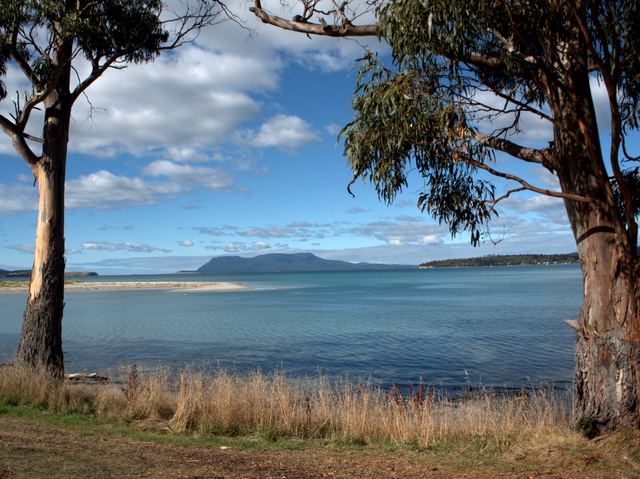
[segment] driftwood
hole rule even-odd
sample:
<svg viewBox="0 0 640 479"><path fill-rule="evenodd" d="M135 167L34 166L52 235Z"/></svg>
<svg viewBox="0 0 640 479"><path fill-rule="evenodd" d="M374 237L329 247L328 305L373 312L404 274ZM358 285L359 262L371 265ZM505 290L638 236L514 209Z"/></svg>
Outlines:
<svg viewBox="0 0 640 479"><path fill-rule="evenodd" d="M94 380L100 382L104 381L108 381L109 379L108 377L100 376L95 373L85 374L87 373L74 373L70 374L66 374L64 378L71 381Z"/></svg>

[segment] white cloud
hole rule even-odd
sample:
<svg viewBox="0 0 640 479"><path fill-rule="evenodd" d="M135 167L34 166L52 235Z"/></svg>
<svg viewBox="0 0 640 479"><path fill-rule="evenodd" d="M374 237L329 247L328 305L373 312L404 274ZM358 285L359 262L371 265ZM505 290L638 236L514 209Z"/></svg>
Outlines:
<svg viewBox="0 0 640 479"><path fill-rule="evenodd" d="M331 124L325 126L325 129L329 134L337 136L342 129L342 126L335 123L331 123Z"/></svg>
<svg viewBox="0 0 640 479"><path fill-rule="evenodd" d="M341 232L345 234L376 239L392 246L396 246L408 244L438 244L443 242L442 237L448 235L448 230L446 226L436 225L425 223L421 217L400 216L393 219L387 220L376 221L351 227L344 228Z"/></svg>
<svg viewBox="0 0 640 479"><path fill-rule="evenodd" d="M438 244L442 243L442 241L437 235L431 234L433 235L427 235L422 237L417 240L417 243L429 245L430 244Z"/></svg>
<svg viewBox="0 0 640 479"><path fill-rule="evenodd" d="M194 243L192 241L188 240L184 240L178 242L179 245L185 247L190 247L194 246Z"/></svg>
<svg viewBox="0 0 640 479"><path fill-rule="evenodd" d="M91 250L110 251L114 251L119 249L116 244L105 242L88 242L82 244L82 250Z"/></svg>
<svg viewBox="0 0 640 479"><path fill-rule="evenodd" d="M556 175L555 175L545 168L538 168L529 169L528 173L535 177L539 183L539 186L554 191L560 191L559 181Z"/></svg>
<svg viewBox="0 0 640 479"><path fill-rule="evenodd" d="M223 251L227 253L261 252L272 248L271 244L267 242L256 242L252 243L238 242L230 242L226 245L219 246L213 245L206 246L206 249L212 250Z"/></svg>
<svg viewBox="0 0 640 479"><path fill-rule="evenodd" d="M309 144L321 145L321 140L309 123L294 115L287 115L279 114L272 117L260 127L259 132L255 134L247 133L251 137L250 142L254 145L261 148L276 147L286 151L296 152L303 147Z"/></svg>
<svg viewBox="0 0 640 479"><path fill-rule="evenodd" d="M12 249L19 252L33 255L35 251L35 245L19 244L21 245L17 245L7 246L7 248Z"/></svg>
<svg viewBox="0 0 640 479"><path fill-rule="evenodd" d="M563 200L559 198L542 195L537 195L529 198L515 197L510 197L499 203L500 208L507 209L512 211L517 214L529 213L550 214L548 213L566 212ZM564 223L568 221L565 213L565 218Z"/></svg>
<svg viewBox="0 0 640 479"><path fill-rule="evenodd" d="M218 162L222 162L226 160L221 154L217 153L213 154L191 147L183 147L171 146L166 149L164 153L166 158L175 162L181 163L185 163L189 162L194 163L202 163L215 161Z"/></svg>
<svg viewBox="0 0 640 479"><path fill-rule="evenodd" d="M219 248L214 248L217 249L221 249L229 253L234 253L245 250L245 246L244 243L234 242L229 242L225 247Z"/></svg>
<svg viewBox="0 0 640 479"><path fill-rule="evenodd" d="M222 228L195 227L197 228L193 228L201 233L216 236L224 236L222 235L228 234L229 230L234 230L235 228L230 226L226 226Z"/></svg>
<svg viewBox="0 0 640 479"><path fill-rule="evenodd" d="M115 251L125 251L137 253L150 253L155 251L170 252L170 250L159 249L149 245L131 242L127 242L116 244L108 242L96 241L98 242L86 242L81 245L83 250Z"/></svg>
<svg viewBox="0 0 640 479"><path fill-rule="evenodd" d="M142 170L143 175L156 177L161 176L165 176L177 183L192 185L200 185L211 191L221 191L226 190L233 185L233 180L229 174L219 169L208 167L196 167L184 164L179 164L166 160L156 160L151 163Z"/></svg>
<svg viewBox="0 0 640 479"><path fill-rule="evenodd" d="M10 215L21 214L37 210L38 204L38 190L30 185L19 184L11 186L0 184L0 215Z"/></svg>
<svg viewBox="0 0 640 479"><path fill-rule="evenodd" d="M269 227L265 228L261 227L257 227L250 230L242 231L238 233L240 236L249 237L260 237L264 238L281 237L286 237L296 235L296 230L292 228L282 227Z"/></svg>
<svg viewBox="0 0 640 479"><path fill-rule="evenodd" d="M89 102L80 99L75 106L71 137L70 150L93 155L111 155L123 150L137 155L153 149L174 148L207 148L223 143L245 122L256 117L260 111L260 104L248 94L271 91L278 86L280 63L201 48L194 44L158 57L153 63L129 66L125 70L109 70L86 91ZM86 73L87 67L80 64L78 68Z"/></svg>
<svg viewBox="0 0 640 479"><path fill-rule="evenodd" d="M117 176L103 169L95 173L70 180L66 184L66 206L71 209L79 208L100 209L115 209L132 205L149 205L156 204L185 191L184 187L174 183L160 182L146 182L140 178L130 178L123 176Z"/></svg>

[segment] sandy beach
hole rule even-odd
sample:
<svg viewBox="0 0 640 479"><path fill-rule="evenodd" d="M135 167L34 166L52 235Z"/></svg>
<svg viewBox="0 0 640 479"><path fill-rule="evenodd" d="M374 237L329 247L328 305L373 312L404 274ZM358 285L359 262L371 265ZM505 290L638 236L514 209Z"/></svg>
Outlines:
<svg viewBox="0 0 640 479"><path fill-rule="evenodd" d="M163 289L178 292L204 292L245 290L251 289L253 287L237 283L227 282L137 282L112 282L82 281L80 282L71 282L65 284L65 291L68 292L72 291L133 290ZM0 287L0 293L7 293L28 292L27 285L23 283L18 285L12 286Z"/></svg>

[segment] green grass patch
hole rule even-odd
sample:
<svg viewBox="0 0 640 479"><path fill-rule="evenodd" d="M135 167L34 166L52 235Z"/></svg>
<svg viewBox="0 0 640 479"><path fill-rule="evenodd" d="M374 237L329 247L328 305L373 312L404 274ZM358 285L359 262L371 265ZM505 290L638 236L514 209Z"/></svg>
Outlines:
<svg viewBox="0 0 640 479"><path fill-rule="evenodd" d="M29 282L27 281L0 281L0 288L8 288L23 287L28 286Z"/></svg>

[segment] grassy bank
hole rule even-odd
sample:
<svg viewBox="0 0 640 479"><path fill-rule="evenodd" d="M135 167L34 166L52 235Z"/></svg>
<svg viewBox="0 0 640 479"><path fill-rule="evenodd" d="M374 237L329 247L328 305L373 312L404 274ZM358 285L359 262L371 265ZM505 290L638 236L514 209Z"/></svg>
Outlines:
<svg viewBox="0 0 640 479"><path fill-rule="evenodd" d="M384 390L370 383L330 382L322 376L304 383L288 379L284 374L238 373L222 370L200 371L186 370L172 380L165 374L141 375L134 368L121 384L106 383L89 385L67 381L56 384L49 382L43 374L4 366L0 371L0 417L26 411L56 419L60 423L72 422L86 428L107 424L126 435L152 434L143 438L184 445L228 444L235 448L323 449L327 447L376 450L380 454L396 451L409 452L424 460L466 468L471 464L494 467L500 470L511 469L518 460L528 457L537 463L545 456L545 467L581 470L587 462L595 477L635 477L640 460L635 432L622 432L604 440L589 441L573 429L573 414L564 397L551 390L531 391L509 396L485 393L463 401L437 397L427 388L417 387L407 391ZM553 458L554 467L547 464Z"/></svg>
<svg viewBox="0 0 640 479"><path fill-rule="evenodd" d="M423 448L445 443L453 443L470 438L498 451L506 451L515 443L571 434L573 413L564 398L551 390L533 390L514 396L485 393L463 401L437 397L433 390L422 385L403 391L396 387L386 391L372 383L339 381L332 383L322 376L304 382L291 380L281 373L265 375L260 372L238 373L225 370L185 370L170 381L167 374L141 375L134 366L122 384L98 384L91 386L66 381L59 384L52 383L41 373L6 366L0 373L0 395L10 404L31 404L48 409L118 418L164 421L173 431L203 434L225 434L240 435L259 428L269 438L290 437L310 439L318 438L363 444L379 443L408 444Z"/></svg>

